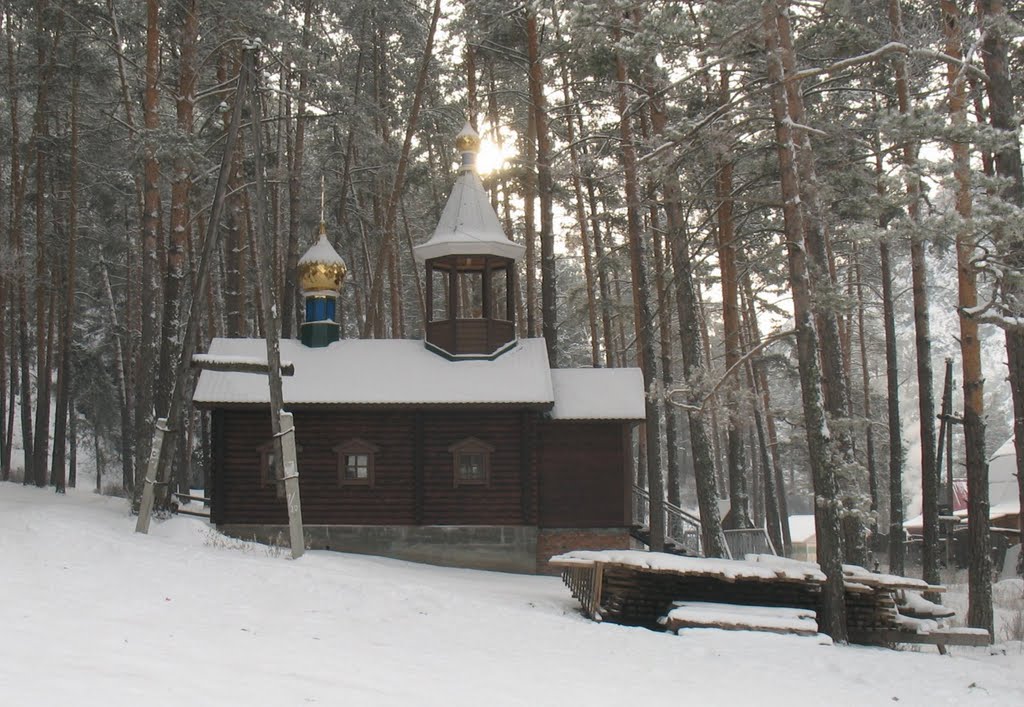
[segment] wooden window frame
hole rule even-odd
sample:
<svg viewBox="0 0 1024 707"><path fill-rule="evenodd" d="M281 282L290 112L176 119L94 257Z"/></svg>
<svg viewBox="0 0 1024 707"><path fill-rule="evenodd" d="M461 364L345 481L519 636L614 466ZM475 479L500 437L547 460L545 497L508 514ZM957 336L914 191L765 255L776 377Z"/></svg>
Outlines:
<svg viewBox="0 0 1024 707"><path fill-rule="evenodd" d="M448 451L452 454L454 486L482 486L486 487L490 486L491 468L491 454L495 451L495 447L475 437L468 437L448 447ZM461 463L463 455L478 455L482 456L483 478L478 479L461 478Z"/></svg>
<svg viewBox="0 0 1024 707"><path fill-rule="evenodd" d="M359 438L352 438L334 446L332 450L336 453L338 486L352 486L373 487L375 483L375 454L380 451L379 447ZM367 477L363 479L352 479L346 478L345 473L348 465L347 458L356 455L367 456Z"/></svg>

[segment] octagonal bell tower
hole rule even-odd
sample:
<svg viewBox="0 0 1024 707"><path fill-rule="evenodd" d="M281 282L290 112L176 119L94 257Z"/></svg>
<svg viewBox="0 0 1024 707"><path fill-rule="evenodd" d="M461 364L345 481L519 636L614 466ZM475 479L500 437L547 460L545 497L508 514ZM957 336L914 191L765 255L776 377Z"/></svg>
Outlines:
<svg viewBox="0 0 1024 707"><path fill-rule="evenodd" d="M479 135L467 124L455 139L462 158L458 177L432 237L414 248L416 260L426 264L426 280L425 345L439 354L458 359L494 358L513 347L516 341L514 286L516 265L523 256L526 247L510 240L503 230L476 170L476 158L480 143Z"/></svg>

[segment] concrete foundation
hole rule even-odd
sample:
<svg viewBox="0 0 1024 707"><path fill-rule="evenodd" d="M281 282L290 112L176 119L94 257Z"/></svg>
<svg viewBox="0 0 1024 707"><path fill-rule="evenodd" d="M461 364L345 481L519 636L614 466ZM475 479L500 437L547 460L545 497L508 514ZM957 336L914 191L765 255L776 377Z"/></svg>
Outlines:
<svg viewBox="0 0 1024 707"><path fill-rule="evenodd" d="M343 525L304 525L307 548L375 555L439 565L532 574L537 572L537 528L526 526L365 526ZM288 546L288 529L286 525L223 524L217 529L232 537L279 545Z"/></svg>

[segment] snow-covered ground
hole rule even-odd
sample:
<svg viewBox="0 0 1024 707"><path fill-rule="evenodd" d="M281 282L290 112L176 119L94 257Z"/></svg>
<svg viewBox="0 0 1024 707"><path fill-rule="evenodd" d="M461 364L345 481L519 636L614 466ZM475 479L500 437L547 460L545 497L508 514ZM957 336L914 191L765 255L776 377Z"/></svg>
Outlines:
<svg viewBox="0 0 1024 707"><path fill-rule="evenodd" d="M682 636L590 622L579 615L577 605L558 579L432 567L364 556L312 551L296 562L271 548L225 539L197 519L179 518L155 523L149 536L136 535L124 501L72 489L66 497L14 484L0 484L0 704L91 707L182 705L379 705L456 706L723 704L728 701L761 705L1024 705L1024 655L1020 643L1005 644L996 656L987 649L958 649L952 657L939 656L933 647L901 652L872 648L822 645L815 639L738 632L692 631Z"/></svg>

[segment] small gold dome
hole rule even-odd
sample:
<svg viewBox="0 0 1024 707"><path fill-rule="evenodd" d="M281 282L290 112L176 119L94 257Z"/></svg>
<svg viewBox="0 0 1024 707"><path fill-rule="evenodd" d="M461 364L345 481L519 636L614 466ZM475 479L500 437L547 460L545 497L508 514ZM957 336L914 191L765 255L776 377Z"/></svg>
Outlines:
<svg viewBox="0 0 1024 707"><path fill-rule="evenodd" d="M347 272L347 267L344 261L331 245L327 238L325 226L322 222L320 228L320 235L317 241L302 257L298 263L298 275L300 288L303 292L326 291L340 292L344 278Z"/></svg>
<svg viewBox="0 0 1024 707"><path fill-rule="evenodd" d="M479 151L480 143L480 137L468 122L456 137L456 148L461 152L471 152L475 153Z"/></svg>

